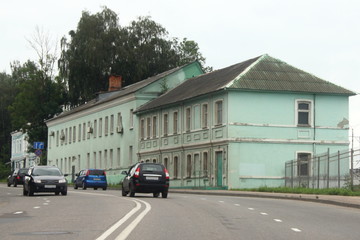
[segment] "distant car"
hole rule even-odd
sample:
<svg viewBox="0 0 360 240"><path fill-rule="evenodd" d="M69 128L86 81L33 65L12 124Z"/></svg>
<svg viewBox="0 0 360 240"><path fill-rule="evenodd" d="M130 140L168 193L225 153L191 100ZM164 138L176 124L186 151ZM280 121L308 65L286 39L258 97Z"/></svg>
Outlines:
<svg viewBox="0 0 360 240"><path fill-rule="evenodd" d="M8 176L7 183L7 184L9 188L12 184L15 187L17 187L18 184L22 184L21 185L25 182L23 181L25 173L28 171L28 168L21 168L19 169L15 169L9 177Z"/></svg>
<svg viewBox="0 0 360 240"><path fill-rule="evenodd" d="M34 194L40 192L54 192L56 196L60 194L67 195L67 179L64 177L68 175L63 175L59 168L52 166L34 166L29 168L28 172L25 175L24 180L23 195L33 196Z"/></svg>
<svg viewBox="0 0 360 240"><path fill-rule="evenodd" d="M88 188L94 188L94 190L97 190L97 188L101 188L104 190L108 189L107 188L107 181L106 174L105 170L99 169L83 169L85 170L81 170L78 174L76 174L77 177L74 182L74 189L78 189L78 187L83 187L81 188L85 190Z"/></svg>
<svg viewBox="0 0 360 240"><path fill-rule="evenodd" d="M166 169L164 165L157 163L138 163L132 166L131 166L129 170L121 173L126 175L122 183L122 196L126 196L130 192L130 197L134 197L136 193L153 193L153 197L158 197L161 193L163 198L167 198L168 194L169 182L170 182L168 170Z"/></svg>

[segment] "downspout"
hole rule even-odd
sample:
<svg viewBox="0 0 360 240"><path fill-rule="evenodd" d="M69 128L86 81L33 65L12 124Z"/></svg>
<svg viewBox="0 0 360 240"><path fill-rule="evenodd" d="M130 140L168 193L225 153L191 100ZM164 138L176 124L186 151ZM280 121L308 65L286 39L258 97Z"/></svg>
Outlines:
<svg viewBox="0 0 360 240"><path fill-rule="evenodd" d="M316 110L315 112L316 108L316 94L313 94L313 154L316 155L316 142L315 144L316 140Z"/></svg>

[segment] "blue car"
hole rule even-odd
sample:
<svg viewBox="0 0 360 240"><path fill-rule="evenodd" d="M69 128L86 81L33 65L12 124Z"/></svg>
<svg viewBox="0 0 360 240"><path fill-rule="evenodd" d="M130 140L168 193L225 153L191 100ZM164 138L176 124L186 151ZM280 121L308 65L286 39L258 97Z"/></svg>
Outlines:
<svg viewBox="0 0 360 240"><path fill-rule="evenodd" d="M99 169L85 169L80 171L80 172L76 174L76 178L74 182L74 189L78 189L78 187L80 187L85 190L88 188L94 188L94 190L97 190L97 188L101 188L104 190L108 189L107 188L107 183L106 174L105 170Z"/></svg>

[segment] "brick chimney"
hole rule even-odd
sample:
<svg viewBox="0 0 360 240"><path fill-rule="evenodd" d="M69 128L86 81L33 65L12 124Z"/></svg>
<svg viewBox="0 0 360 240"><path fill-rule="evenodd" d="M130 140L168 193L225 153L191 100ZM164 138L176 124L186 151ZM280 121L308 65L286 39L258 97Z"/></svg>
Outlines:
<svg viewBox="0 0 360 240"><path fill-rule="evenodd" d="M118 75L111 75L109 78L109 86L108 91L113 91L120 90L122 86L122 76Z"/></svg>

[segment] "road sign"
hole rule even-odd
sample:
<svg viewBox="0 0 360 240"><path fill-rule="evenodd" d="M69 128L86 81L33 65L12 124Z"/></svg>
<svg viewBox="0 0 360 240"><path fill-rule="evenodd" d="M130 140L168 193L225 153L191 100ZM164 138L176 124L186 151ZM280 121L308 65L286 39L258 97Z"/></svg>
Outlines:
<svg viewBox="0 0 360 240"><path fill-rule="evenodd" d="M44 142L34 142L33 147L35 149L44 149Z"/></svg>
<svg viewBox="0 0 360 240"><path fill-rule="evenodd" d="M36 151L35 149L35 155L39 157L40 155L41 157L42 151L41 149L37 149Z"/></svg>

